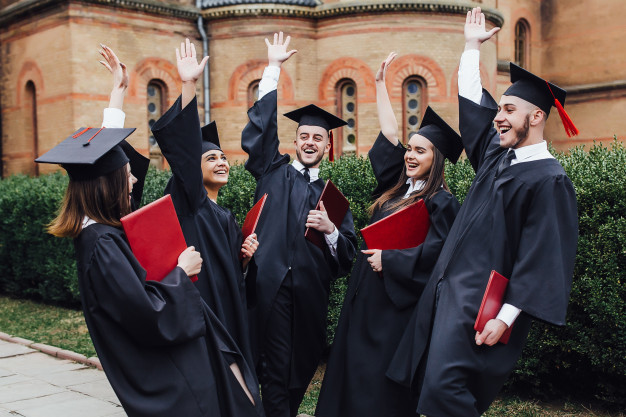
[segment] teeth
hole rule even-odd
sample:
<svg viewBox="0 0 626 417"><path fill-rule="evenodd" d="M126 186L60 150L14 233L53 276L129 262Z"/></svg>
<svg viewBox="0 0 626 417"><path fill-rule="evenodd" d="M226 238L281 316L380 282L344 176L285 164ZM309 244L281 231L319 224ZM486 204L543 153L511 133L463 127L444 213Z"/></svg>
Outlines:
<svg viewBox="0 0 626 417"><path fill-rule="evenodd" d="M316 152L314 149L307 149L303 151L308 154L312 154Z"/></svg>

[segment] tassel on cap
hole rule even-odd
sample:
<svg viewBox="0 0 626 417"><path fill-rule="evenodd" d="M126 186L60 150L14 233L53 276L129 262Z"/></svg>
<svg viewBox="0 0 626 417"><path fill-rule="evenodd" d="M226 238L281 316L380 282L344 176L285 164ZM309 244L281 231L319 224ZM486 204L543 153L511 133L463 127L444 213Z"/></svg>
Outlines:
<svg viewBox="0 0 626 417"><path fill-rule="evenodd" d="M329 137L330 145L329 156L329 160L330 162L334 162L335 158L334 157L334 147L333 132L331 131L329 131Z"/></svg>
<svg viewBox="0 0 626 417"><path fill-rule="evenodd" d="M557 109L563 125L565 129L567 136L570 137L578 135L580 130L576 127L571 119L558 99L554 95L550 86L549 83L546 82L551 93L554 98L554 104Z"/></svg>

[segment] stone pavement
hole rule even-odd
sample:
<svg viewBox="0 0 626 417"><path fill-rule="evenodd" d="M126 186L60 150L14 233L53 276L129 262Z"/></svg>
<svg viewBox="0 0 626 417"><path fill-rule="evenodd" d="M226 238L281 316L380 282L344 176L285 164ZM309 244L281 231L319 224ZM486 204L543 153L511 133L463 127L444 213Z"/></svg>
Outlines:
<svg viewBox="0 0 626 417"><path fill-rule="evenodd" d="M103 372L95 366L99 364L97 360L49 346L34 343L25 339L13 338L0 332L0 417L125 417L126 415ZM67 358L75 358L77 362Z"/></svg>

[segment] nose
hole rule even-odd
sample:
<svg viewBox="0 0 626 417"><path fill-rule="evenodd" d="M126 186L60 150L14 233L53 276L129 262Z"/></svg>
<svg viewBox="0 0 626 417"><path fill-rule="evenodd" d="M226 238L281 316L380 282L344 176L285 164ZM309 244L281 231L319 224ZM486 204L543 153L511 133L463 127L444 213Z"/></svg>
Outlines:
<svg viewBox="0 0 626 417"><path fill-rule="evenodd" d="M502 110L497 113L495 119L494 117L494 122L501 122L505 120L503 111Z"/></svg>
<svg viewBox="0 0 626 417"><path fill-rule="evenodd" d="M134 184L138 182L136 181L138 181L136 177L131 173L130 176L131 183Z"/></svg>

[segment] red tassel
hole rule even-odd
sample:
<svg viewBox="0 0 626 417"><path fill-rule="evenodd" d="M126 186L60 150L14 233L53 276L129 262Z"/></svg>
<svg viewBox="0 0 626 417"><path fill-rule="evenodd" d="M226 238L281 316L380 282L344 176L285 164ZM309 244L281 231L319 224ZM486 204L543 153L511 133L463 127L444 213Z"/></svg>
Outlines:
<svg viewBox="0 0 626 417"><path fill-rule="evenodd" d="M83 146L85 146L89 145L92 139L102 131L105 127L102 127L88 139L86 143L83 144Z"/></svg>
<svg viewBox="0 0 626 417"><path fill-rule="evenodd" d="M329 131L329 138L331 146L329 152L329 160L330 162L334 162L335 158L334 157L334 147L333 132L331 131Z"/></svg>
<svg viewBox="0 0 626 417"><path fill-rule="evenodd" d="M555 105L557 109L564 127L567 135L570 137L578 135L579 131L559 101L555 97Z"/></svg>
<svg viewBox="0 0 626 417"><path fill-rule="evenodd" d="M554 95L548 82L546 80L546 83L554 99L555 103L554 105L557 109L563 125L565 129L567 136L570 137L575 136L579 134L579 130L578 130L558 99Z"/></svg>
<svg viewBox="0 0 626 417"><path fill-rule="evenodd" d="M79 132L73 135L72 134L72 138L77 138L90 129L92 128L88 127L86 128L85 128Z"/></svg>

